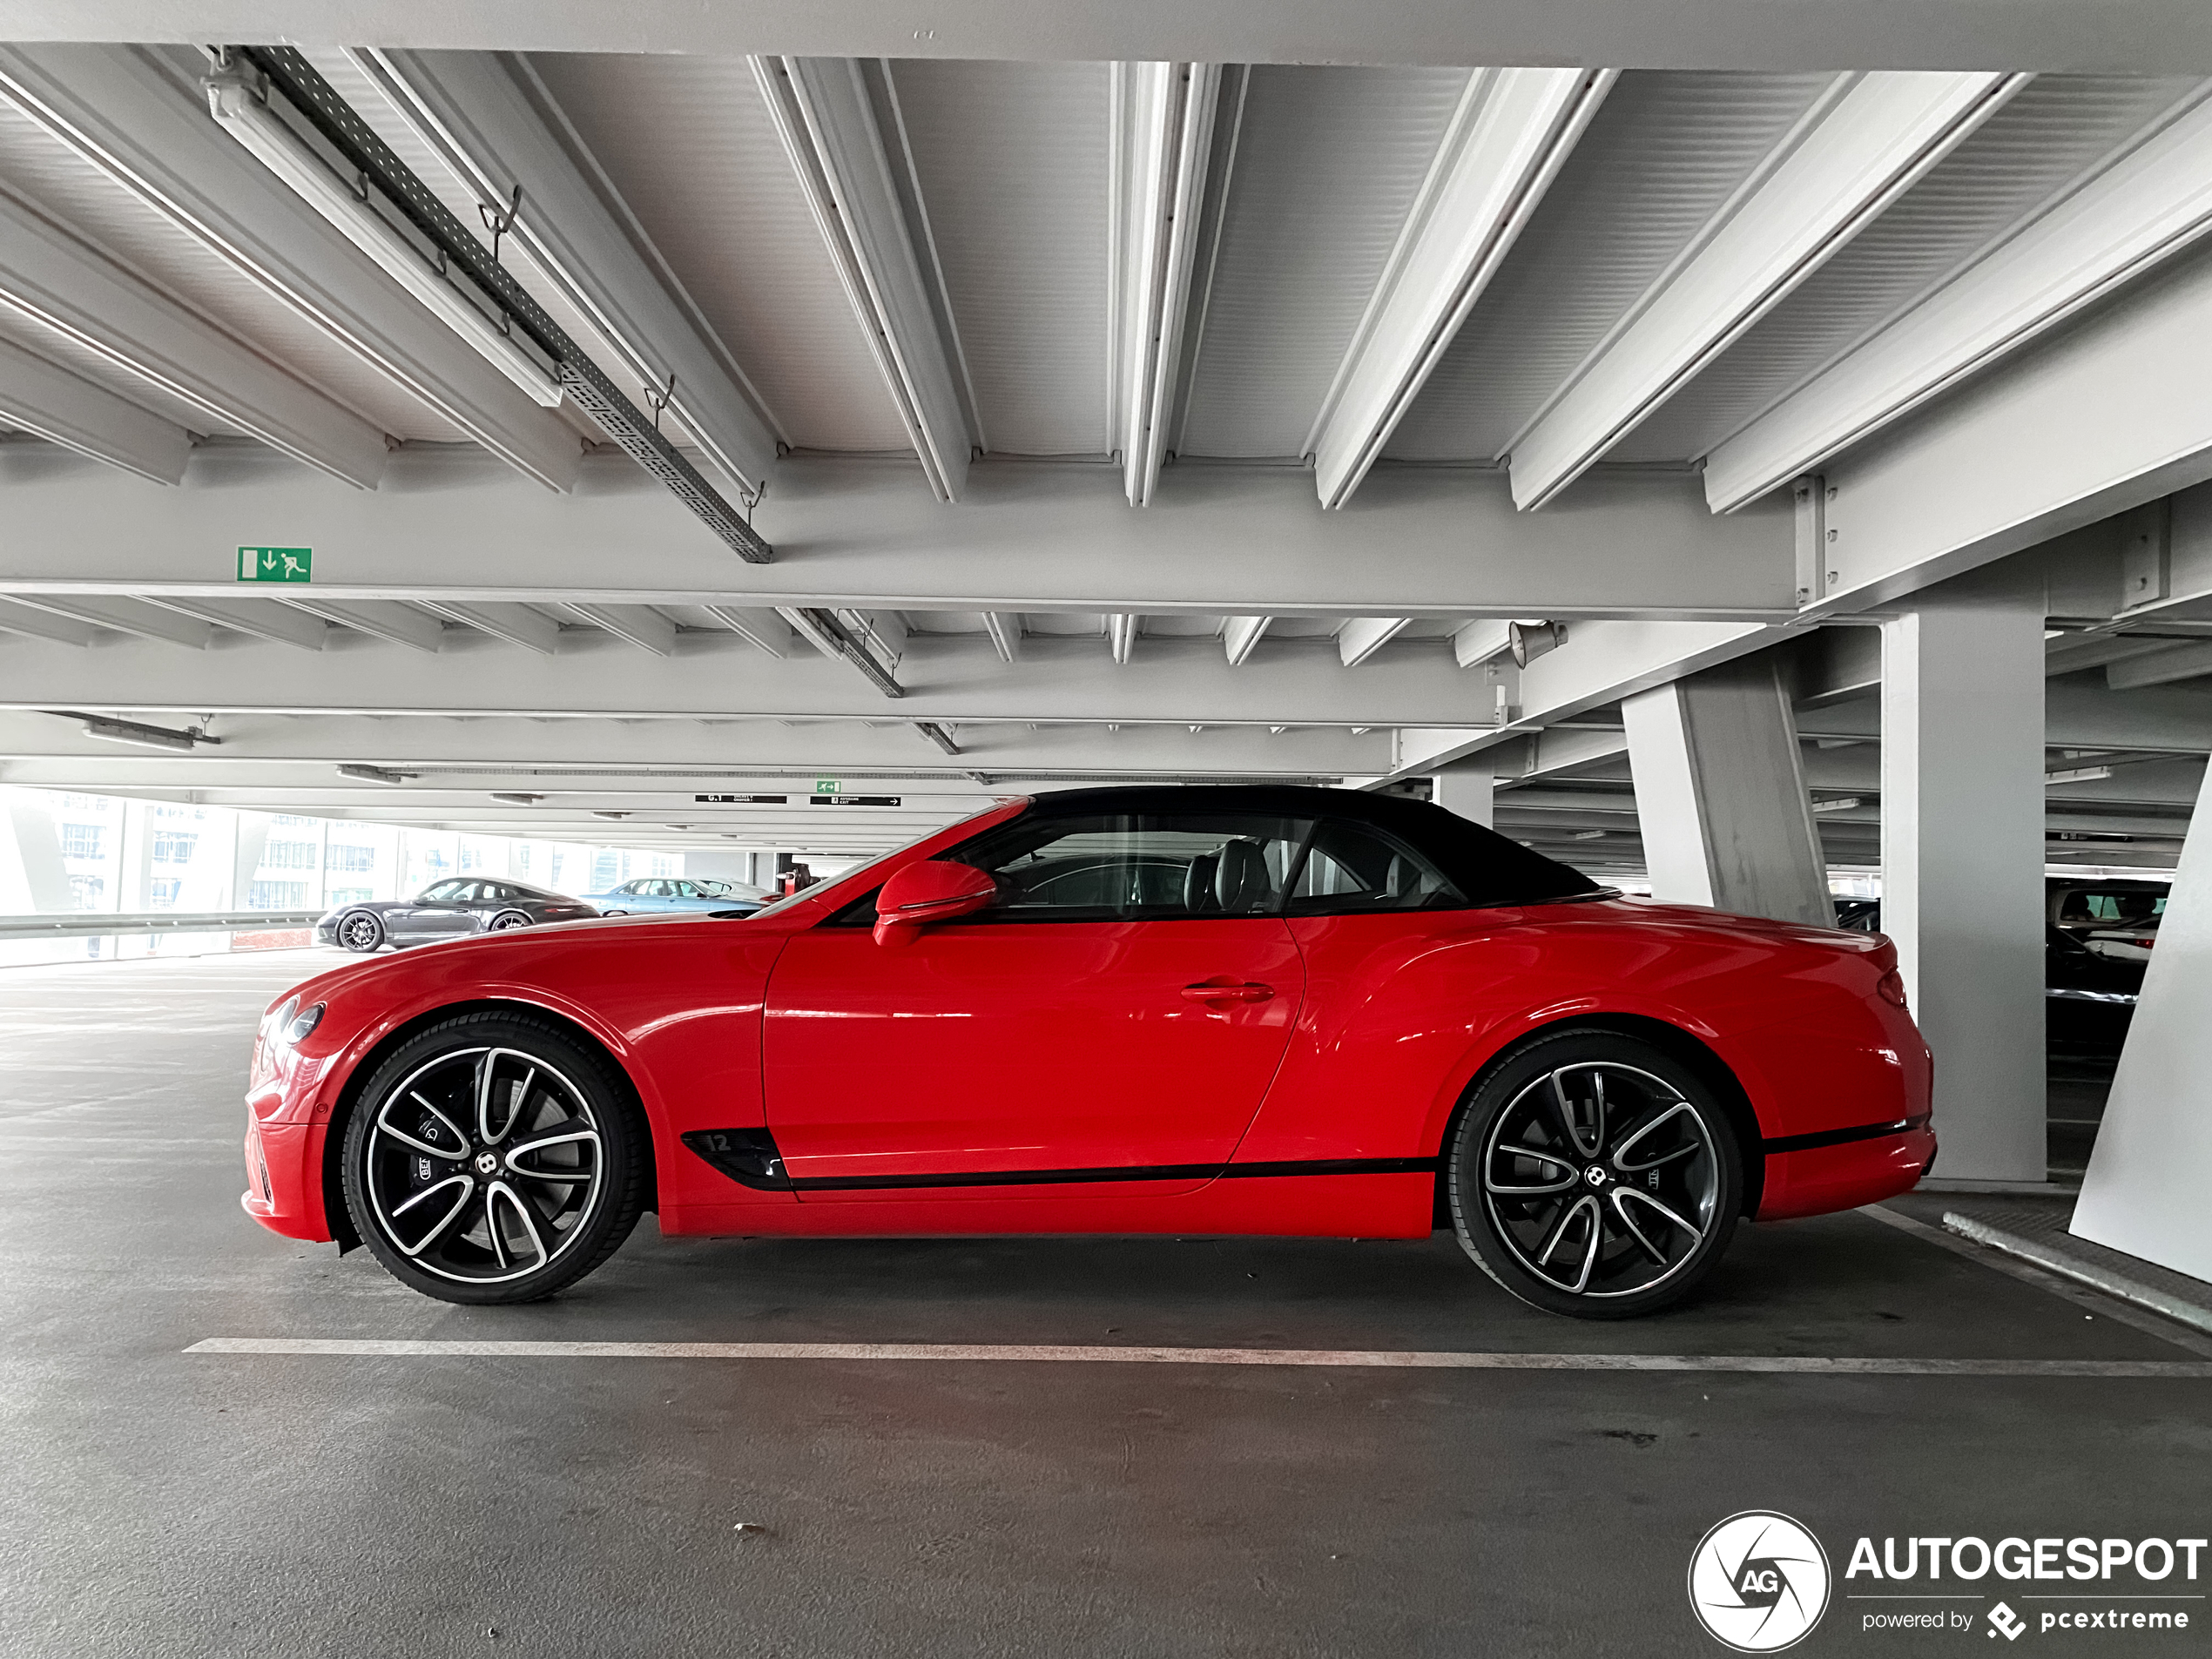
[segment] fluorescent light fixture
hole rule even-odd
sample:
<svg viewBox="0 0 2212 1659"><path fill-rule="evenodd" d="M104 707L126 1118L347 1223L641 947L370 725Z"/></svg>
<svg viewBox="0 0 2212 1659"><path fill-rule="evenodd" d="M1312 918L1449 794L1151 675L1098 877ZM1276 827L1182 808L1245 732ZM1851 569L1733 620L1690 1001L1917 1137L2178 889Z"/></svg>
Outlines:
<svg viewBox="0 0 2212 1659"><path fill-rule="evenodd" d="M491 799L508 804L525 806L536 804L545 799L542 794L529 793L492 792Z"/></svg>
<svg viewBox="0 0 2212 1659"><path fill-rule="evenodd" d="M631 814L626 811L593 810L590 815L603 819L617 820L627 819Z"/></svg>
<svg viewBox="0 0 2212 1659"><path fill-rule="evenodd" d="M2044 780L2047 786L2108 779L2114 776L2114 768L2109 765L2094 765L2048 772L2045 776Z"/></svg>
<svg viewBox="0 0 2212 1659"><path fill-rule="evenodd" d="M213 118L336 228L523 391L543 407L558 407L563 395L557 378L464 295L425 255L376 211L245 83L220 77L203 83Z"/></svg>
<svg viewBox="0 0 2212 1659"><path fill-rule="evenodd" d="M192 732L149 725L125 720L98 717L83 717L83 732L89 736L116 742L174 752L191 752L201 743L214 743L219 741Z"/></svg>
<svg viewBox="0 0 2212 1659"><path fill-rule="evenodd" d="M1838 812L1855 808L1862 805L1858 797L1844 797L1814 802L1812 809L1816 813Z"/></svg>
<svg viewBox="0 0 2212 1659"><path fill-rule="evenodd" d="M354 780L395 786L407 782L409 774L371 765L361 764L341 764L336 768L341 776Z"/></svg>

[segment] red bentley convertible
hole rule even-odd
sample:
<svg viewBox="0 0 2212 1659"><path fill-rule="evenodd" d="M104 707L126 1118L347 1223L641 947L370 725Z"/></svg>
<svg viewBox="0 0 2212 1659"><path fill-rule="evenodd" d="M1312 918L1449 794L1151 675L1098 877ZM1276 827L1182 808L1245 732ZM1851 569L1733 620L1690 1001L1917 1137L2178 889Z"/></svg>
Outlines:
<svg viewBox="0 0 2212 1659"><path fill-rule="evenodd" d="M1515 1296L1551 1311L1600 1318L1646 1312L1680 1298L1713 1266L1739 1217L1774 1219L1854 1207L1911 1187L1932 1162L1931 1067L1885 939L1620 898L1572 870L1427 804L1336 789L1196 786L1067 791L1005 804L748 918L589 921L494 934L344 966L283 997L263 1019L250 1069L247 1211L283 1235L368 1246L403 1284L454 1303L516 1302L550 1295L603 1263L649 1208L668 1234L1238 1233L1411 1238L1448 1225L1476 1263Z"/></svg>

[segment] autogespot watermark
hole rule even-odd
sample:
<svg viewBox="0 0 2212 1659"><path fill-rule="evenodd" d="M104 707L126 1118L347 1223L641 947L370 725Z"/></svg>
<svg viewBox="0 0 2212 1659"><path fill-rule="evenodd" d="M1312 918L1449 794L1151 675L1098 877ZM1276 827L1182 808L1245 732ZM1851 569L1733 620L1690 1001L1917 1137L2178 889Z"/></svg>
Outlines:
<svg viewBox="0 0 2212 1659"><path fill-rule="evenodd" d="M1774 1511L1749 1511L1728 1517L1706 1534L1692 1554L1688 1586L1693 1611L1708 1633L1731 1649L1751 1653L1777 1653L1802 1641L1820 1622L1832 1597L1846 1602L1859 1632L1979 1635L2010 1645L2024 1635L2128 1632L2157 1637L2202 1628L2206 1595L2198 1584L2208 1539L2156 1537L1895 1536L1857 1538L1838 1585L1821 1541L1804 1524Z"/></svg>

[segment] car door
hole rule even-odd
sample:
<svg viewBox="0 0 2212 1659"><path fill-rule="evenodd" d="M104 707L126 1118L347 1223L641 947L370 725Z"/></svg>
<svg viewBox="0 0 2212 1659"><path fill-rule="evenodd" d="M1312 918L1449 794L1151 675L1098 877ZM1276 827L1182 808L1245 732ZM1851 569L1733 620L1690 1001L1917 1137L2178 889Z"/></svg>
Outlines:
<svg viewBox="0 0 2212 1659"><path fill-rule="evenodd" d="M409 920L410 935L427 942L459 937L476 930L477 921L472 908L480 884L473 880L455 880L437 884L419 898Z"/></svg>
<svg viewBox="0 0 2212 1659"><path fill-rule="evenodd" d="M1096 814L1013 820L948 856L991 871L1001 879L1001 901L968 919L927 928L903 947L874 942L873 894L786 945L769 983L764 1053L768 1124L792 1177L866 1184L848 1190L801 1188L802 1199L839 1201L997 1188L1043 1197L1073 1179L1147 1181L1150 1192L1201 1185L1232 1153L1280 1064L1305 988L1299 954L1280 912L1282 887L1306 826L1271 816Z"/></svg>

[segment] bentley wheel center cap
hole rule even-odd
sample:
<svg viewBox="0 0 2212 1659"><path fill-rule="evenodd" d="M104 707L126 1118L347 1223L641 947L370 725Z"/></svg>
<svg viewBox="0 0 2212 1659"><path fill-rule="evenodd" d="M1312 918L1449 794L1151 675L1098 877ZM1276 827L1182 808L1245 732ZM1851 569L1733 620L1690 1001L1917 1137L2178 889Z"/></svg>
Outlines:
<svg viewBox="0 0 2212 1659"><path fill-rule="evenodd" d="M473 1162L480 1175L489 1177L497 1171L498 1161L495 1153L485 1151L479 1154Z"/></svg>
<svg viewBox="0 0 2212 1659"><path fill-rule="evenodd" d="M1595 1188L1603 1185L1608 1177L1603 1167L1593 1164L1585 1170L1585 1178L1589 1185Z"/></svg>

